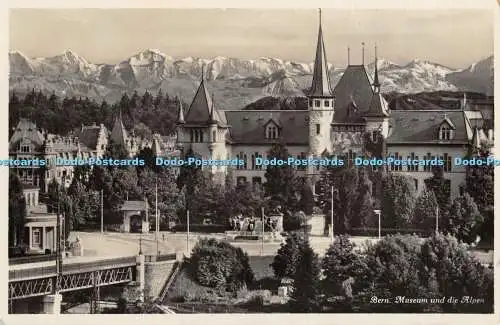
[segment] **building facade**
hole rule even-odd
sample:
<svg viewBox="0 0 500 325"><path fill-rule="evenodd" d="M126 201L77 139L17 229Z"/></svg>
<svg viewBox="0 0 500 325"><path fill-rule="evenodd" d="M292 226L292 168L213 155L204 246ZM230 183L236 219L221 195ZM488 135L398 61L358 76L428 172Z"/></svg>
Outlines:
<svg viewBox="0 0 500 325"><path fill-rule="evenodd" d="M451 180L452 196L457 196L461 184L465 181L465 169L453 165L452 158L466 156L471 146L493 145L493 115L470 106L464 96L457 109L391 111L381 93L377 65L373 76L369 75L364 65L348 65L343 75L333 89L331 85L321 24L320 20L311 88L307 94L308 110L261 110L257 111L239 110L219 110L211 97L203 76L198 89L188 109L180 108L177 120L177 143L184 152L191 151L205 159L242 159L245 165L236 167L216 166L205 167L220 180L231 170L234 179L239 182L265 183L265 166L257 166L254 158L266 156L273 144L280 140L286 144L289 154L297 158L315 158L327 155L351 159L364 154L364 136L369 133L375 140L379 134L385 139L388 157L422 159L435 157L445 161L444 171L446 178ZM426 166L394 166L387 169L393 172L411 175L419 192L425 187L423 180L432 176L431 169ZM319 168L312 166L297 169L297 173L311 179L313 186L319 178Z"/></svg>

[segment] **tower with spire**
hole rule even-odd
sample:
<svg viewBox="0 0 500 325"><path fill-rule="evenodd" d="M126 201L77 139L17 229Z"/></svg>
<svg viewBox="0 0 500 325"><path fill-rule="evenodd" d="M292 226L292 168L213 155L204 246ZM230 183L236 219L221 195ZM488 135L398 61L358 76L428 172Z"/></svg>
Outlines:
<svg viewBox="0 0 500 325"><path fill-rule="evenodd" d="M314 157L320 156L323 152L331 150L330 136L331 126L334 114L334 104L335 106L333 91L331 86L325 48L322 31L321 10L319 8L319 26L313 74L312 84L308 94L309 128L309 156Z"/></svg>
<svg viewBox="0 0 500 325"><path fill-rule="evenodd" d="M177 133L177 145L186 151L190 149L198 156L204 159L226 160L229 154L226 144L226 139L229 129L224 120L224 115L218 111L213 100L213 96L209 94L204 76L203 67L202 69L200 84L192 101L187 111L185 111L181 103L176 123ZM214 174L219 172L225 175L226 171L226 166L204 166Z"/></svg>
<svg viewBox="0 0 500 325"><path fill-rule="evenodd" d="M380 132L384 138L387 138L389 130L389 106L387 102L382 95L380 91L381 84L380 83L378 73L378 65L377 46L375 46L375 64L373 80L372 87L373 85L373 94L369 104L368 111L364 113L364 117L366 121L366 131L370 132L375 136L377 132Z"/></svg>

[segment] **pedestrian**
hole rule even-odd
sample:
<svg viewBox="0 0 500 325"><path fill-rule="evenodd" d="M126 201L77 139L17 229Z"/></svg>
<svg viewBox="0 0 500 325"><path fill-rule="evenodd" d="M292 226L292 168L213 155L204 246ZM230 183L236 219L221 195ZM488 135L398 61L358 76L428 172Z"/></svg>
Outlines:
<svg viewBox="0 0 500 325"><path fill-rule="evenodd" d="M162 237L163 241L165 241L165 234L163 232Z"/></svg>

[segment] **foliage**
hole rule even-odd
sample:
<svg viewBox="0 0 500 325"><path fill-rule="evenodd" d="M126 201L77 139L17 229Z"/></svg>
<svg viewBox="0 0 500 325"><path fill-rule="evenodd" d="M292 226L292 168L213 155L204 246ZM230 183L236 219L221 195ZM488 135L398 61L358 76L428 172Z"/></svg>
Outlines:
<svg viewBox="0 0 500 325"><path fill-rule="evenodd" d="M463 195L454 199L448 212L442 219L441 224L446 232L448 232L456 237L460 240L462 240L467 243L472 243L478 234L484 219L472 197L467 192Z"/></svg>
<svg viewBox="0 0 500 325"><path fill-rule="evenodd" d="M383 184L382 203L382 226L389 228L403 228L412 224L413 220L413 212L415 205L416 190L414 184L408 176L388 173L384 175L382 180Z"/></svg>
<svg viewBox="0 0 500 325"><path fill-rule="evenodd" d="M26 214L26 203L22 188L22 185L18 177L12 172L10 172L9 177L9 209L8 214L9 226L9 232L8 236L9 246L15 246L23 243L24 231L24 221Z"/></svg>
<svg viewBox="0 0 500 325"><path fill-rule="evenodd" d="M298 208L306 214L310 216L313 212L314 204L314 195L312 190L312 186L309 180L304 182L300 195L300 199L298 204Z"/></svg>
<svg viewBox="0 0 500 325"><path fill-rule="evenodd" d="M319 259L317 255L313 250L308 241L304 241L301 245L298 256L295 273L293 279L291 299L289 303L292 312L297 313L317 312L320 307L320 302L319 297L321 292L320 289L320 273L321 271Z"/></svg>
<svg viewBox="0 0 500 325"><path fill-rule="evenodd" d="M470 194L478 206L479 210L485 219L480 232L482 237L488 241L493 243L494 233L494 166L489 165L487 166L469 166L468 169L466 181L466 192ZM489 156L489 152L482 150L477 154L483 157Z"/></svg>
<svg viewBox="0 0 500 325"><path fill-rule="evenodd" d="M266 183L264 183L265 195L270 197L274 205L284 206L291 210L295 210L298 204L301 182L297 179L295 170L292 165L285 164L281 166L268 166L265 173ZM286 161L289 157L289 153L284 143L282 142L276 142L267 154L268 159L281 159Z"/></svg>
<svg viewBox="0 0 500 325"><path fill-rule="evenodd" d="M203 184L205 180L205 177L201 168L201 166L197 166L193 164L181 166L179 175L177 179L177 185L179 189L184 190L185 194L186 204L186 209L191 211L192 207L195 203L196 199L196 193ZM184 160L188 160L190 158L196 158L199 156L190 148L184 155Z"/></svg>
<svg viewBox="0 0 500 325"><path fill-rule="evenodd" d="M354 285L356 286L354 293L355 295L359 289L360 291L359 284L363 282L361 280L367 272L367 267L362 256L357 252L355 250L355 244L351 242L347 236L340 235L342 236L337 236L334 242L328 249L325 256L322 261L322 265L324 278L322 285L324 292L328 297L337 296L343 296L347 298L353 298L346 296L350 293L346 292L343 286L344 282L351 278L355 281Z"/></svg>
<svg viewBox="0 0 500 325"><path fill-rule="evenodd" d="M287 236L285 243L282 243L271 265L272 268L276 277L281 278L293 278L296 272L297 265L301 247L302 247L306 239L302 233L298 232L294 232Z"/></svg>
<svg viewBox="0 0 500 325"><path fill-rule="evenodd" d="M77 179L74 179L68 191L70 197L72 202L72 229L82 229L83 226L90 224L96 224L98 221L98 217L100 214L100 208L101 204L100 199L100 193L95 191L90 191L88 187L82 182Z"/></svg>
<svg viewBox="0 0 500 325"><path fill-rule="evenodd" d="M452 304L443 304L443 312L460 312L464 313L471 312L493 312L493 272L480 264L468 251L466 246L459 243L457 239L449 235L440 234L427 239L423 244L421 250L421 258L422 262L425 267L423 277L427 277L431 274L435 275L437 288L441 296L453 296L459 298L467 296L479 299L484 299L484 303L480 304L466 304L462 303Z"/></svg>
<svg viewBox="0 0 500 325"><path fill-rule="evenodd" d="M322 208L325 215L325 228L330 227L331 221L332 197L332 187L333 189L334 233L339 234L345 233L352 227L367 226L372 222L373 216L373 202L371 190L372 186L369 169L361 167L357 168L351 167L327 167L321 173L321 177L318 184L319 188L319 206Z"/></svg>
<svg viewBox="0 0 500 325"><path fill-rule="evenodd" d="M219 241L213 238L205 238L200 240L194 248L188 262L188 269L192 277L198 281L202 285L222 290L235 291L242 287L249 285L254 281L254 276L249 263L248 256L241 248L237 248L224 241Z"/></svg>
<svg viewBox="0 0 500 325"><path fill-rule="evenodd" d="M442 167L438 166L433 168L433 177L429 178L424 181L427 189L433 191L439 206L440 213L446 213L447 209L449 208L451 191L451 181L445 178L444 177L444 171Z"/></svg>
<svg viewBox="0 0 500 325"><path fill-rule="evenodd" d="M435 224L436 212L438 208L438 204L435 196L433 191L425 189L420 195L417 199L415 206L413 225L418 228L428 231L432 229Z"/></svg>
<svg viewBox="0 0 500 325"><path fill-rule="evenodd" d="M387 236L373 246L368 247L366 254L366 262L369 270L366 274L365 292L362 293L360 298L364 296L369 299L371 296L382 297L389 297L394 298L398 296L415 297L427 297L434 296L436 292L430 292L423 281L422 269L420 255L420 239L415 236L405 235ZM398 304L399 312L416 312L421 310L425 306L418 304ZM384 309L384 305L375 308Z"/></svg>
<svg viewBox="0 0 500 325"><path fill-rule="evenodd" d="M58 134L65 134L83 125L89 125L100 120L110 131L119 108L122 109L124 126L128 129L134 128L137 135L147 135L151 132L156 132L167 135L172 134L175 130L176 115L180 101L176 98L172 98L160 90L155 97L147 91L140 95L136 92L131 98L125 93L118 102L110 104L105 101L100 103L86 97L60 98L54 94L48 94L32 89L22 97L13 91L9 103L9 125L15 126L21 117L28 117L33 120L37 121L37 125L51 133Z"/></svg>
<svg viewBox="0 0 500 325"><path fill-rule="evenodd" d="M231 184L227 184L225 188L224 198L222 201L221 212L224 216L229 217L241 214L246 217L250 217L261 218L261 207L263 207L265 202L264 192L261 186L248 184L241 184L234 186Z"/></svg>

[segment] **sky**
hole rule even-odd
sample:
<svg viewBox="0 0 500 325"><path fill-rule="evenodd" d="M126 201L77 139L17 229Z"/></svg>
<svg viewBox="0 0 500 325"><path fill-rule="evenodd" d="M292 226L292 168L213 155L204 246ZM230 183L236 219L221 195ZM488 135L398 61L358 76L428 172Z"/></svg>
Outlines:
<svg viewBox="0 0 500 325"><path fill-rule="evenodd" d="M313 62L318 29L318 9L264 9L22 9L11 9L9 22L10 28L10 50L17 50L30 57L54 56L70 49L93 63L103 63L116 64L145 49L152 48L174 57L191 57L211 58L219 56L253 59L266 56L302 62ZM385 58L400 64L406 63L414 59L427 60L445 65L452 68L463 68L493 54L494 18L492 11L487 9L419 10L356 10L322 9L323 32L328 61L337 66L344 66L347 62L347 48L350 47L350 64L362 63L361 42L365 43L365 62L374 60L374 45L377 44L379 58Z"/></svg>

